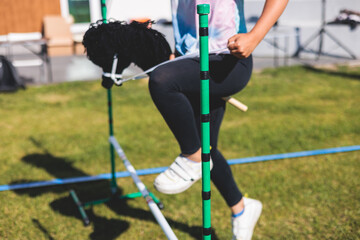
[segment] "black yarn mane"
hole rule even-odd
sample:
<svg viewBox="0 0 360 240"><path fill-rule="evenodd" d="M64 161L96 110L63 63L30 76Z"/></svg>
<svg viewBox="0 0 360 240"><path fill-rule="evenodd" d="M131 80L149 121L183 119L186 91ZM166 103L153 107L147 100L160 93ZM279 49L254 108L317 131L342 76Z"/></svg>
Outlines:
<svg viewBox="0 0 360 240"><path fill-rule="evenodd" d="M95 23L91 24L90 27L85 34L83 40L83 44L86 50L87 56L93 63L103 68L103 70L108 72L111 71L114 53L118 53L118 64L117 73L121 73L132 62L144 70L148 69L164 61L168 60L171 53L171 50L169 44L161 33L153 29L147 27L150 21L144 23L134 22L129 24L119 21L109 21L109 23L104 23L101 19Z"/></svg>

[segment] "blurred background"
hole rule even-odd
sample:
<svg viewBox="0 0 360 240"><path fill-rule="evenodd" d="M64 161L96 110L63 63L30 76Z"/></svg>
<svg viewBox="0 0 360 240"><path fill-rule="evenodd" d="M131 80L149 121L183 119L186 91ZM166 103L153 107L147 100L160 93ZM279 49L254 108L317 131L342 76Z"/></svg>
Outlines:
<svg viewBox="0 0 360 240"><path fill-rule="evenodd" d="M12 62L22 77L26 79L27 84L42 84L54 82L91 80L100 78L101 70L86 59L81 42L84 33L88 28L90 23L101 19L100 0L1 0L0 5L0 12L4 19L0 23L0 53ZM255 69L298 64L324 64L343 63L358 64L357 58L360 57L360 31L358 26L360 22L360 1L356 0L291 0L281 18L254 52ZM174 46L171 19L170 1L160 0L134 0L130 1L116 0L108 0L107 5L109 18L130 22L135 19L150 19L156 21L153 27L165 35L171 46ZM249 31L260 16L265 0L245 0L245 15ZM140 71L137 67L131 66L124 75L130 75Z"/></svg>

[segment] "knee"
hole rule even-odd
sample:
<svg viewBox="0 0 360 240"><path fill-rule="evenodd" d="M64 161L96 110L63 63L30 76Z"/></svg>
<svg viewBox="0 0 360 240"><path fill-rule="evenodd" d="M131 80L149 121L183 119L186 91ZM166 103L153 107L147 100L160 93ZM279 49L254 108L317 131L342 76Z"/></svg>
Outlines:
<svg viewBox="0 0 360 240"><path fill-rule="evenodd" d="M149 79L149 88L150 92L153 92L162 89L160 90L165 90L170 88L171 86L171 77L169 73L164 69L161 66L157 68L149 74L150 78Z"/></svg>

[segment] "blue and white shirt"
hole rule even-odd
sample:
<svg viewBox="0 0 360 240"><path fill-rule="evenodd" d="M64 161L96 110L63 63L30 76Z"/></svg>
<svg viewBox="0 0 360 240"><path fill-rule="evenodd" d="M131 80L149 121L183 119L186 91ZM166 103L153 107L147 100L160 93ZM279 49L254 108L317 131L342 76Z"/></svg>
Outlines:
<svg viewBox="0 0 360 240"><path fill-rule="evenodd" d="M172 14L176 50L183 55L193 53L198 50L198 28L199 24L196 9L197 4L203 4L205 3L210 4L209 25L209 50L217 50L226 48L228 39L238 33L247 33L245 22L244 13L244 0L171 0Z"/></svg>

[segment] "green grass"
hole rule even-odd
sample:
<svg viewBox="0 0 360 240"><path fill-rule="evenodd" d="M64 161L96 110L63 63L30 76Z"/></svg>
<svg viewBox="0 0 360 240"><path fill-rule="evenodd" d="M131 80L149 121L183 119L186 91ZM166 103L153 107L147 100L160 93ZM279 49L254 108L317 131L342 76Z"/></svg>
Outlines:
<svg viewBox="0 0 360 240"><path fill-rule="evenodd" d="M235 97L249 106L248 113L243 113L229 106L221 129L219 147L228 159L354 145L360 145L360 68L342 67L336 70L290 67L267 70L254 74L249 85ZM0 185L100 174L110 172L106 94L98 81L90 82L76 82L29 88L25 91L0 95ZM360 239L360 152L343 153L231 166L235 178L244 193L263 202L264 209L252 239ZM78 211L69 196L69 189L75 189L82 201L92 200L109 196L109 181L95 182L34 189L0 192L0 239L166 239L161 229L155 221L143 199L118 201L96 206L87 210L92 222L89 227L83 227ZM136 169L168 166L179 152L176 141L150 99L146 82L138 81L113 90L115 135L132 163ZM179 239L201 239L201 184L197 183L185 193L167 196L156 192L152 185L155 175L141 176L145 185L161 199L165 206L163 212ZM212 226L214 230L213 239L231 239L229 210L216 188L212 185ZM118 182L120 192L127 193L138 191L130 178L120 178ZM117 158L117 171L125 171L124 167Z"/></svg>

